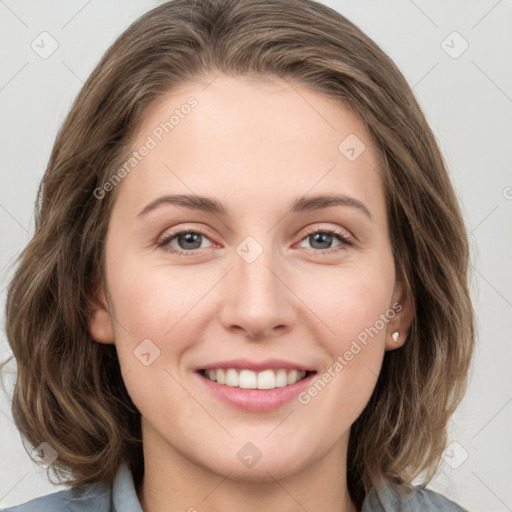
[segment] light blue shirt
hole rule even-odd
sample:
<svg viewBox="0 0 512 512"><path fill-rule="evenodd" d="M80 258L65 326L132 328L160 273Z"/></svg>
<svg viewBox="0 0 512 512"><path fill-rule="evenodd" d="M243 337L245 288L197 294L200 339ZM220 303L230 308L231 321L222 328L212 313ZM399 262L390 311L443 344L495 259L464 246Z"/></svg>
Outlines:
<svg viewBox="0 0 512 512"><path fill-rule="evenodd" d="M62 490L52 494L34 499L26 503L6 509L3 512L143 512L138 499L131 472L124 462L120 467L111 488L101 484L95 484L76 489ZM404 489L384 480L379 488L374 488L368 493L360 512L469 512L443 496L431 490L416 487L412 493L405 493Z"/></svg>

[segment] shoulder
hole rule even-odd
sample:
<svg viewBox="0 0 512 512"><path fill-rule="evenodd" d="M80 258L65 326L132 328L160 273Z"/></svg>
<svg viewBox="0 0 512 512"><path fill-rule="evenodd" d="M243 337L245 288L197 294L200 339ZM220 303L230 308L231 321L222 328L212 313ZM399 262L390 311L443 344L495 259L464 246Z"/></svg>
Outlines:
<svg viewBox="0 0 512 512"><path fill-rule="evenodd" d="M379 486L371 489L363 503L362 512L414 512L420 510L426 512L442 511L443 512L470 512L441 494L426 488L417 486L409 487L396 484L387 480L382 482Z"/></svg>
<svg viewBox="0 0 512 512"><path fill-rule="evenodd" d="M99 512L109 512L112 510L111 503L111 492L104 486L100 484L95 484L76 489L63 490L44 496L36 498L22 504L8 508L3 510L3 512L86 512L90 511Z"/></svg>

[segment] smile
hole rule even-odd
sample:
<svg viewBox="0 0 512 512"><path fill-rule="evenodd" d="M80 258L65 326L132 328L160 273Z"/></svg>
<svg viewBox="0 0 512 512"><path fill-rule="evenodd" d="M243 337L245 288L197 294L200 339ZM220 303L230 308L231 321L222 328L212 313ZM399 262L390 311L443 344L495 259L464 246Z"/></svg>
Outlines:
<svg viewBox="0 0 512 512"><path fill-rule="evenodd" d="M307 377L310 372L304 371L299 371L295 369L290 370L282 368L280 369L268 369L258 372L248 369L225 368L221 369L215 369L199 370L202 375L211 381L223 385L233 387L238 387L244 389L252 389L267 390L289 386L294 384Z"/></svg>

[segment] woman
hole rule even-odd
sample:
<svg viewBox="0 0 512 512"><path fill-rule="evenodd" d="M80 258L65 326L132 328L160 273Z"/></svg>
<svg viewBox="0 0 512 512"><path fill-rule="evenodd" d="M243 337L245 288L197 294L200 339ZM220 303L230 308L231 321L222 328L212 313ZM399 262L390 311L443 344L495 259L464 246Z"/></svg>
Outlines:
<svg viewBox="0 0 512 512"><path fill-rule="evenodd" d="M72 488L8 510L126 510L159 512L166 510L312 510L319 511L464 510L446 498L423 487L436 472L446 441L446 424L463 396L474 342L473 312L468 290L468 243L460 209L434 137L404 77L380 48L347 19L324 5L308 0L205 1L173 0L153 9L131 25L112 45L82 88L58 135L39 192L35 236L23 252L7 298L7 335L17 363L18 380L13 399L13 417L20 431L50 469ZM425 479L421 487L411 485L420 474Z"/></svg>

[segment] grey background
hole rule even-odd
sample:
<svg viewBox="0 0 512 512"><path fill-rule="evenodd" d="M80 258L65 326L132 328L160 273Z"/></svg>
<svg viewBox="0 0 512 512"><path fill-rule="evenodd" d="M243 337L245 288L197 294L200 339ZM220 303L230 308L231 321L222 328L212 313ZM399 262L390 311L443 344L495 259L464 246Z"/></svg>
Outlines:
<svg viewBox="0 0 512 512"><path fill-rule="evenodd" d="M472 289L478 320L478 344L468 393L450 423L450 445L439 473L429 486L474 512L512 512L512 401L510 320L512 316L512 171L512 91L511 46L512 6L511 0L454 1L428 0L324 1L357 24L393 58L410 83L436 135L462 204L472 244ZM159 2L146 0L112 1L86 0L56 1L0 0L0 135L1 155L0 178L0 293L2 310L1 359L10 353L3 328L6 287L13 272L12 262L29 240L33 230L34 199L57 130L77 92L105 50L130 22ZM2 394L0 401L0 509L57 490L26 454L11 417L8 401ZM55 52L43 60L30 45L37 44L44 30L59 44Z"/></svg>

